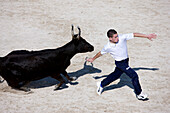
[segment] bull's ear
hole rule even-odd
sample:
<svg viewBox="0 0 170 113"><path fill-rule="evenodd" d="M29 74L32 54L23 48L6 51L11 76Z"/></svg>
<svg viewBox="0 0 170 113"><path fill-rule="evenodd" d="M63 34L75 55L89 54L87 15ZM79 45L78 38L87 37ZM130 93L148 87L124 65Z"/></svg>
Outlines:
<svg viewBox="0 0 170 113"><path fill-rule="evenodd" d="M72 38L74 38L74 27L72 23L72 27L71 32Z"/></svg>
<svg viewBox="0 0 170 113"><path fill-rule="evenodd" d="M78 39L80 39L81 34L81 30L79 26L77 27L79 31L79 32L77 36Z"/></svg>

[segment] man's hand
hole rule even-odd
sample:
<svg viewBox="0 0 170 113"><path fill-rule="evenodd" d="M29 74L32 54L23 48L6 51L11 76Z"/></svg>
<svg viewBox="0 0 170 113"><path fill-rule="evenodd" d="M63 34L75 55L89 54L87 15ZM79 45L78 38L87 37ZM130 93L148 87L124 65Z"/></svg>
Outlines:
<svg viewBox="0 0 170 113"><path fill-rule="evenodd" d="M93 58L86 58L86 61L91 62L91 63L97 58L101 56L102 56L101 53L102 52L98 52Z"/></svg>
<svg viewBox="0 0 170 113"><path fill-rule="evenodd" d="M156 39L157 35L155 34L148 34L146 37L150 40L152 41L152 39Z"/></svg>
<svg viewBox="0 0 170 113"><path fill-rule="evenodd" d="M89 58L87 59L85 60L92 63L94 60L93 58Z"/></svg>
<svg viewBox="0 0 170 113"><path fill-rule="evenodd" d="M147 34L149 35L138 33L134 33L134 37L140 37L147 38L152 41L153 38L156 39L157 35L153 33L154 34Z"/></svg>

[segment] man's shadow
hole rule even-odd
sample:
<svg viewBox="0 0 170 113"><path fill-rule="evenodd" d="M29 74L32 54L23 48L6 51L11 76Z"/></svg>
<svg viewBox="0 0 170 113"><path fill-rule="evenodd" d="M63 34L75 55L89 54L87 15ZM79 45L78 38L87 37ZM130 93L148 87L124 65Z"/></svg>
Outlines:
<svg viewBox="0 0 170 113"><path fill-rule="evenodd" d="M131 79L128 75L127 77L125 73L123 73L120 77L119 79L121 80L116 84L111 85L107 86L102 90L105 91L106 91L114 89L119 88L126 86L131 87L129 88L134 89L134 88L132 84ZM105 78L109 75L104 75L100 77L93 77L96 79L102 78L105 77Z"/></svg>
<svg viewBox="0 0 170 113"><path fill-rule="evenodd" d="M101 70L97 68L94 67L93 64L89 65L87 65L87 61L85 61L84 66L83 68L75 72L71 72L67 74L71 77L76 77L78 80L78 78L87 74L100 73L101 73ZM27 87L32 88L42 88L51 86L55 85L59 83L59 81L57 81L57 80L50 77L48 77L38 80L30 82L27 86ZM68 88L67 84L70 83L72 85L76 85L79 83L75 81L71 82L67 82L69 81L62 75L61 75L65 81L65 85L64 83L61 88L60 87L60 91L62 89Z"/></svg>
<svg viewBox="0 0 170 113"><path fill-rule="evenodd" d="M134 88L131 81L131 78L124 73L120 76L119 80L120 78L120 81L116 84L111 85L107 86L102 90L105 91L106 91L114 89L119 88L126 86L127 86L132 89L134 90ZM132 69L136 71L141 70L150 70L155 71L160 69L158 68L151 68L137 67L139 68L134 68ZM94 79L106 78L108 75L104 75L102 76L95 76Z"/></svg>

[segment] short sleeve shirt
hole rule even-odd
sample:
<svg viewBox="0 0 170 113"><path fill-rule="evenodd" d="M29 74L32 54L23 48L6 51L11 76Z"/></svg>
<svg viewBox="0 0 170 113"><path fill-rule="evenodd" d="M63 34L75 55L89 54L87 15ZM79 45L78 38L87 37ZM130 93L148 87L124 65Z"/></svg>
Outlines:
<svg viewBox="0 0 170 113"><path fill-rule="evenodd" d="M113 58L117 61L120 61L125 59L128 58L127 44L127 40L133 39L134 38L134 34L132 33L128 33L130 34L126 34L118 35L119 39L119 41L115 44L116 43L111 43L109 40L108 42L101 51L101 53L102 55L108 53L110 53Z"/></svg>

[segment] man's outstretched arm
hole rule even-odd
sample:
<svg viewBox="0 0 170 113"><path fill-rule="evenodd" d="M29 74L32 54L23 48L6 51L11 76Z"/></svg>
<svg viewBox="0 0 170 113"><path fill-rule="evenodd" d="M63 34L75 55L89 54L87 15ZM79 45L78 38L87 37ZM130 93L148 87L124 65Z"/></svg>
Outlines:
<svg viewBox="0 0 170 113"><path fill-rule="evenodd" d="M138 37L147 38L152 41L152 39L156 39L157 35L155 34L147 34L149 35L138 33L133 33L134 35L134 37Z"/></svg>
<svg viewBox="0 0 170 113"><path fill-rule="evenodd" d="M95 59L101 56L102 56L101 52L99 52L92 58L87 59L87 61L92 63Z"/></svg>

